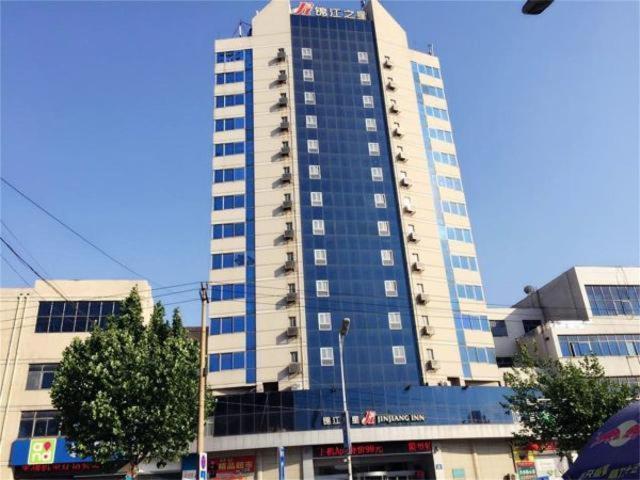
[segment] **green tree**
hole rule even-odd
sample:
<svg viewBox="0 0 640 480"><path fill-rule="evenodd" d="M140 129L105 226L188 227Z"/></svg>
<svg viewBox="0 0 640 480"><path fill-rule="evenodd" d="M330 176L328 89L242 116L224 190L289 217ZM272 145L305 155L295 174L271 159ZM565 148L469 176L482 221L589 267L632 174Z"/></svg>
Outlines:
<svg viewBox="0 0 640 480"><path fill-rule="evenodd" d="M130 473L135 476L140 463L154 460L161 464L177 459L188 452L190 443L195 439L197 426L199 378L199 345L187 335L178 310L174 311L171 325L165 319L165 310L161 303L155 305L149 324L144 326L139 293L135 288L122 303L119 316L109 318L105 329L96 329L84 340L77 338L65 350L51 390L52 403L59 413L62 433L70 440L70 449L79 456L91 456L97 461L103 463L114 461L126 462ZM209 395L209 413L213 403Z"/></svg>
<svg viewBox="0 0 640 480"><path fill-rule="evenodd" d="M571 452L580 450L586 443L592 434L612 415L632 401L639 393L637 387L617 383L605 377L603 368L596 356L586 356L575 362L563 362L558 360L534 358L522 345L517 356L513 373L505 373L505 382L513 391L504 406L519 416L521 428L515 435L515 444L524 445L532 442L541 444L542 448L550 442L555 442L559 455L566 456L571 463Z"/></svg>

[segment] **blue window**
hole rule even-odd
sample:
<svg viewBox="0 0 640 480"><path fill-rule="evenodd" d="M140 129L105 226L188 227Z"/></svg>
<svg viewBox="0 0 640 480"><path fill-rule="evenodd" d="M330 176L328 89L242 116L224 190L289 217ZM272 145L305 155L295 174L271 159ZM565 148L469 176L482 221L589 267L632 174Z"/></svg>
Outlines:
<svg viewBox="0 0 640 480"><path fill-rule="evenodd" d="M211 372L215 372L220 371L220 355L215 353L209 355L209 371Z"/></svg>
<svg viewBox="0 0 640 480"><path fill-rule="evenodd" d="M216 84L220 85L223 84L235 83L244 81L244 71L240 71L236 72L232 72L220 73L216 74Z"/></svg>
<svg viewBox="0 0 640 480"><path fill-rule="evenodd" d="M245 235L245 223L224 223L222 224L213 224L212 238L216 239L236 237L240 237Z"/></svg>
<svg viewBox="0 0 640 480"><path fill-rule="evenodd" d="M221 370L229 370L233 369L233 354L231 353L223 353L220 355L221 359Z"/></svg>
<svg viewBox="0 0 640 480"><path fill-rule="evenodd" d="M244 199L244 194L235 194L237 195L214 196L213 199L213 208L215 211L239 208L244 208L245 204Z"/></svg>
<svg viewBox="0 0 640 480"><path fill-rule="evenodd" d="M447 121L449 121L449 116L447 110L442 109L430 106L426 106L425 109L427 115L433 117L441 119Z"/></svg>
<svg viewBox="0 0 640 480"><path fill-rule="evenodd" d="M465 349L470 362L479 363L488 363L495 364L496 362L495 349L488 347L463 347L464 351Z"/></svg>
<svg viewBox="0 0 640 480"><path fill-rule="evenodd" d="M219 269L234 268L246 265L245 264L245 252L233 252L231 253L212 254L212 269Z"/></svg>
<svg viewBox="0 0 640 480"><path fill-rule="evenodd" d="M477 265L477 261L475 257L465 256L452 255L451 258L452 264L455 268L459 268L468 270L477 271L478 269Z"/></svg>
<svg viewBox="0 0 640 480"><path fill-rule="evenodd" d="M466 217L468 215L467 212L466 205L463 203L454 202L450 201L442 201L442 208L444 212L457 215L464 216Z"/></svg>
<svg viewBox="0 0 640 480"><path fill-rule="evenodd" d="M435 151L429 151L428 154L431 159L436 162L440 163L454 166L458 166L458 161L456 155L452 154Z"/></svg>
<svg viewBox="0 0 640 480"><path fill-rule="evenodd" d="M594 316L623 316L640 315L640 286L636 285L585 285L587 296Z"/></svg>
<svg viewBox="0 0 640 480"><path fill-rule="evenodd" d="M443 176L437 176L437 181L439 186L459 191L462 191L462 186L461 179L455 177Z"/></svg>
<svg viewBox="0 0 640 480"><path fill-rule="evenodd" d="M244 105L245 101L245 97L244 94L235 94L233 95L221 95L215 97L215 104L216 108L230 107L233 106Z"/></svg>
<svg viewBox="0 0 640 480"><path fill-rule="evenodd" d="M441 88L429 85L422 85L422 87L423 93L443 99L445 98L444 90Z"/></svg>
<svg viewBox="0 0 640 480"><path fill-rule="evenodd" d="M244 50L236 50L238 51L217 52L216 57L216 63L227 63L242 60L244 59Z"/></svg>
<svg viewBox="0 0 640 480"><path fill-rule="evenodd" d="M482 291L482 287L477 285L471 285L457 284L457 293L459 298L462 298L481 301L484 300L483 292Z"/></svg>
<svg viewBox="0 0 640 480"><path fill-rule="evenodd" d="M636 356L640 355L640 334L615 334L613 335L560 335L558 338L563 356L568 357L584 356L593 353L599 356Z"/></svg>
<svg viewBox="0 0 640 480"><path fill-rule="evenodd" d="M83 332L92 331L97 325L104 329L110 316L118 316L120 309L120 302L116 301L105 301L95 300L93 301L43 301L39 303L37 318L35 328L35 333Z"/></svg>
<svg viewBox="0 0 640 480"><path fill-rule="evenodd" d="M235 333L245 332L245 316L229 316L227 317L216 317L210 319L210 335L215 335Z"/></svg>
<svg viewBox="0 0 640 480"><path fill-rule="evenodd" d="M468 243L472 243L472 239L471 232L469 229L453 227L447 227L447 236L449 240L454 240L463 242Z"/></svg>
<svg viewBox="0 0 640 480"><path fill-rule="evenodd" d="M243 166L238 168L218 169L214 170L214 183L230 182L235 181L240 181L245 179L245 170Z"/></svg>
<svg viewBox="0 0 640 480"><path fill-rule="evenodd" d="M232 355L232 368L235 369L240 369L244 368L245 364L245 356L244 352L234 352Z"/></svg>
<svg viewBox="0 0 640 480"><path fill-rule="evenodd" d="M244 129L245 124L244 117L237 117L235 118L219 119L215 120L215 131L225 131L239 129Z"/></svg>
<svg viewBox="0 0 640 480"><path fill-rule="evenodd" d="M428 66L420 64L418 67L419 72L439 79L441 78L440 70L436 67Z"/></svg>
<svg viewBox="0 0 640 480"><path fill-rule="evenodd" d="M213 285L211 288L211 301L219 301L241 299L245 298L245 284L220 284L218 285Z"/></svg>
<svg viewBox="0 0 640 480"><path fill-rule="evenodd" d="M243 154L245 151L245 147L244 142L231 142L233 143L215 144L214 151L216 157L234 155L239 154Z"/></svg>
<svg viewBox="0 0 640 480"><path fill-rule="evenodd" d="M466 330L474 330L490 332L490 326L488 317L484 315L472 315L456 313L455 316L456 328L462 328Z"/></svg>
<svg viewBox="0 0 640 480"><path fill-rule="evenodd" d="M452 131L433 128L429 128L429 138L436 139L445 142L449 143L453 143Z"/></svg>

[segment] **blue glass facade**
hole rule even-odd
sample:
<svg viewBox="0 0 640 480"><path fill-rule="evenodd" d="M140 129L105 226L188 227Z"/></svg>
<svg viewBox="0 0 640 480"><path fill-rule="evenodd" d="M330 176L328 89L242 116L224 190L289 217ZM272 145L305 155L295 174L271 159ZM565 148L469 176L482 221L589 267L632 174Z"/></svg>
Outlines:
<svg viewBox="0 0 640 480"><path fill-rule="evenodd" d="M422 414L426 419L418 425L505 424L513 423L513 417L501 406L511 389L504 388L470 387L466 389L458 387L437 387L417 386L407 389L391 385L380 385L379 389L350 387L347 392L350 415L361 415L370 409L379 414ZM331 428L340 428L340 424L326 425L323 418L339 416L342 412L341 389L320 388L305 391L290 391L233 395L218 397L214 422L214 436L239 435L286 431L327 430ZM352 428L370 428L355 424Z"/></svg>
<svg viewBox="0 0 640 480"><path fill-rule="evenodd" d="M351 318L351 330L346 339L345 358L346 382L352 387L377 384L396 385L419 384L421 380L415 329L395 186L372 22L291 15L299 171L300 187L308 352L308 370L311 388L318 388L339 384L338 348L338 332L343 317ZM336 360L333 366L321 366L320 350L332 346ZM331 313L332 329L319 331L317 317L320 312ZM316 294L316 280L328 280L330 296L319 298ZM406 364L394 364L392 346L404 346ZM326 249L327 266L314 266L314 249ZM400 312L402 328L390 330L388 312ZM324 219L325 235L312 235L312 219ZM381 250L392 250L395 261L393 266L382 266ZM384 280L394 280L397 286L397 296L391 297L385 295ZM322 192L323 207L311 207L310 192ZM309 165L320 165L322 174L320 179L309 179ZM373 194L385 194L387 208L376 208ZM390 236L379 236L378 221L389 222ZM305 128L307 115L317 116L317 128ZM377 131L366 131L365 118L376 119ZM318 153L307 153L308 140L318 140ZM315 105L305 105L305 92L315 92ZM382 170L382 181L372 181L372 166ZM314 70L314 81L303 81L303 69ZM302 59L302 48L312 48L312 59ZM373 98L373 108L365 108L363 96ZM378 143L379 155L371 154L370 143ZM370 81L361 82L361 73L370 74Z"/></svg>

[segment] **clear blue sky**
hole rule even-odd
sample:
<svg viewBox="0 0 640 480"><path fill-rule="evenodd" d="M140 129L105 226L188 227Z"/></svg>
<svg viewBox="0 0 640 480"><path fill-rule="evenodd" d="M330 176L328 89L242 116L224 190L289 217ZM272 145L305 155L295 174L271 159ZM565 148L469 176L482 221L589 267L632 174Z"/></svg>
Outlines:
<svg viewBox="0 0 640 480"><path fill-rule="evenodd" d="M106 250L158 284L168 285L205 280L208 272L212 114L212 40L230 36L240 18L248 21L263 2L2 2L2 143L2 175ZM558 0L541 17L520 15L520 2L388 1L384 4L409 33L412 46L423 50L431 42L440 56L487 297L490 304L510 304L520 297L523 284L540 284L575 264L639 264L639 11L638 2L598 2ZM2 192L2 218L52 278L131 278L130 274L78 240L5 188ZM2 263L2 286L19 286L23 282ZM197 302L182 304L189 325L198 322ZM196 299L195 284L192 291L161 298L167 302ZM28 281L35 276L18 266Z"/></svg>

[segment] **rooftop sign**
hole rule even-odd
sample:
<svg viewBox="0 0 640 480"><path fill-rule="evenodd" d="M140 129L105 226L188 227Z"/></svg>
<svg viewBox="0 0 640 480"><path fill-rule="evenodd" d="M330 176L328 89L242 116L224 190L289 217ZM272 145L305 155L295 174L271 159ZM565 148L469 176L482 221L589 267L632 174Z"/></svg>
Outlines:
<svg viewBox="0 0 640 480"><path fill-rule="evenodd" d="M354 10L326 7L314 6L313 2L300 2L297 7L293 9L292 14L297 15L322 17L343 18L361 20L366 20L366 15L364 11L358 10L359 11Z"/></svg>

